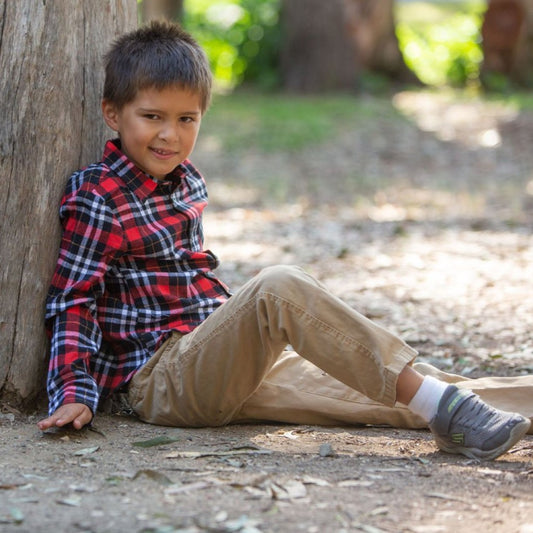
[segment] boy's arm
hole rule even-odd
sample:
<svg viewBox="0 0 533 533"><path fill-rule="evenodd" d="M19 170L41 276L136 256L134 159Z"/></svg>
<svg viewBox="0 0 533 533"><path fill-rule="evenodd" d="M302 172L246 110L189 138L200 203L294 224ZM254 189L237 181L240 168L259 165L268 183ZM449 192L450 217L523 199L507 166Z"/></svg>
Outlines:
<svg viewBox="0 0 533 533"><path fill-rule="evenodd" d="M90 421L97 408L99 397L99 387L91 371L91 359L100 349L102 334L97 318L97 300L105 292L104 276L119 252L122 241L122 229L112 211L100 197L88 192L78 193L64 201L60 212L64 229L56 268L46 302L46 317L51 339L50 359L47 384L50 403L48 417L39 423L40 429L72 423L81 427Z"/></svg>

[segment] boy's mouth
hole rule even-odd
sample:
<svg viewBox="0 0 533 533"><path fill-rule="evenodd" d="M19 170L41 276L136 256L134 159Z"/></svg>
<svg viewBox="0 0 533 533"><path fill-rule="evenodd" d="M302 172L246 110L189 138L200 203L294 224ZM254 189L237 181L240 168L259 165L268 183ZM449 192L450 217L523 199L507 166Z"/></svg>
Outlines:
<svg viewBox="0 0 533 533"><path fill-rule="evenodd" d="M150 149L155 156L161 159L169 159L176 156L178 152L161 149L151 147Z"/></svg>

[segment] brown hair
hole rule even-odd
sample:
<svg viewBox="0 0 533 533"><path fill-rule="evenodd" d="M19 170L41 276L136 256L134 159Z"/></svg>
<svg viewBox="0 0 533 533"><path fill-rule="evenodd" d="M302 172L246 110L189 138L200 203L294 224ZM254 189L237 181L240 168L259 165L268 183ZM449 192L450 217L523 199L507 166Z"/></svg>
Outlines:
<svg viewBox="0 0 533 533"><path fill-rule="evenodd" d="M212 77L208 60L203 50L193 38L178 25L159 21L154 22L119 37L113 44L105 57L105 77L103 98L113 103L120 108L134 99L139 90L150 88L163 89L169 86L176 85L196 92L200 95L202 112L205 112L209 105L211 94Z"/></svg>

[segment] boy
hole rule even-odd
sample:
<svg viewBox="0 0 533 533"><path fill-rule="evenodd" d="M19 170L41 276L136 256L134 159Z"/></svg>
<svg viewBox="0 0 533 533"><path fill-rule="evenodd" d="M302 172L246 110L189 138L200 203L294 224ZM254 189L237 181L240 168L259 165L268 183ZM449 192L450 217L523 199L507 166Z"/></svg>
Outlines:
<svg viewBox="0 0 533 533"><path fill-rule="evenodd" d="M71 175L60 210L64 231L57 266L47 300L47 322L52 338L48 385L51 413L37 425L43 430L72 423L78 430L93 419L99 400L120 389L127 390L131 406L141 419L151 423L180 426L216 426L244 420L266 419L298 423L308 422L391 423L404 426L429 425L441 450L489 460L503 454L526 433L531 424L527 417L490 408L477 395L418 372L411 364L417 353L399 339L348 307L302 270L294 267L272 267L264 270L234 295L212 274L219 260L202 246L201 214L208 201L204 180L189 160L210 98L211 77L206 56L194 40L177 26L157 22L122 36L108 52L102 110L106 124L119 133L119 138L106 144L103 161ZM289 343L299 355L281 355ZM408 406L394 408L395 401Z"/></svg>

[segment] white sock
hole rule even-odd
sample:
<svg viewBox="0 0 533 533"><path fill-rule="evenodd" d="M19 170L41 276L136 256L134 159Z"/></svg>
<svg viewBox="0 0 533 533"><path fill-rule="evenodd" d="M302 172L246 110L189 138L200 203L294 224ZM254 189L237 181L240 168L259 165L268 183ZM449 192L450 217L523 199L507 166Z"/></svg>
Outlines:
<svg viewBox="0 0 533 533"><path fill-rule="evenodd" d="M436 414L438 409L439 403L448 385L448 384L430 376L425 376L423 382L414 396L407 406L411 412L422 417L426 422L430 422Z"/></svg>

